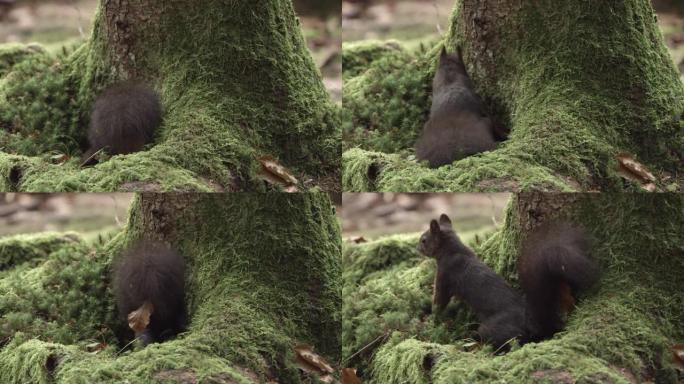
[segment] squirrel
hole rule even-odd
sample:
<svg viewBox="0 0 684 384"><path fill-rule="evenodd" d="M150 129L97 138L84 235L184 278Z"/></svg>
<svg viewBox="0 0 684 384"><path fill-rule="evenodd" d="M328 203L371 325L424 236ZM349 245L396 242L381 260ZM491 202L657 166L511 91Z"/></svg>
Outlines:
<svg viewBox="0 0 684 384"><path fill-rule="evenodd" d="M151 313L147 327L140 332L136 331L135 336L145 346L151 343L164 341L184 330L186 325L187 317L185 302L185 283L184 279L185 265L183 258L179 253L161 243L143 240L125 252L121 261L116 268L114 279L117 306L120 318L127 324L130 313L139 309L146 303L151 304Z"/></svg>
<svg viewBox="0 0 684 384"><path fill-rule="evenodd" d="M442 166L471 155L491 150L496 148L495 133L500 137L505 135L499 127L495 127L491 119L484 114L481 100L474 90L473 84L468 75L462 59L460 46L456 53L448 55L443 47L440 55L438 67L433 79L432 90L433 94L430 115L415 146L416 150L416 157L420 160L428 160L430 168L436 168Z"/></svg>
<svg viewBox="0 0 684 384"><path fill-rule="evenodd" d="M83 156L83 166L97 163L93 156L102 149L110 155L127 154L139 151L153 140L156 131L162 120L162 111L161 104L158 94L151 88L141 83L126 81L110 87L98 96L92 109L88 131L88 141L90 146Z"/></svg>
<svg viewBox="0 0 684 384"><path fill-rule="evenodd" d="M437 266L433 296L433 303L437 311L442 311L454 295L468 305L475 314L479 322L477 333L479 340L490 344L498 350L516 337L521 344L540 341L551 337L563 328L563 318L573 307L578 294L594 285L598 279L598 268L588 257L588 243L583 232L567 223L544 223L523 241L522 252L518 260L519 277L524 296L512 288L503 277L498 275L461 242L454 230L448 215L442 214L439 219L430 221L430 228L421 236L418 249L424 255L436 258Z"/></svg>

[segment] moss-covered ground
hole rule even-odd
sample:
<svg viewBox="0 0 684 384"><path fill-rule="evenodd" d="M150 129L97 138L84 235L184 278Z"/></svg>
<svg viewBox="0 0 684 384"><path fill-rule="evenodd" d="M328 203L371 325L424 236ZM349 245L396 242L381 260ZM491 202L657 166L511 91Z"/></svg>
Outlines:
<svg viewBox="0 0 684 384"><path fill-rule="evenodd" d="M133 204L127 226L108 242L86 242L76 234L51 233L13 236L0 239L0 383L78 383L165 382L181 380L202 383L256 383L275 378L281 383L317 382L314 377L300 374L295 363L294 346L301 343L313 345L316 351L333 364L340 359L340 235L330 201L325 194L232 194L200 196L162 228L176 228L167 238L185 257L187 264L187 299L190 318L188 330L172 340L142 348L137 344L123 350L125 325L117 318L111 283L111 270L123 248L151 230L141 214L138 200Z"/></svg>
<svg viewBox="0 0 684 384"><path fill-rule="evenodd" d="M587 228L592 244L592 255L601 265L602 275L598 288L584 296L568 319L566 329L547 341L514 347L507 354L495 354L491 347L475 344L471 337L476 326L474 318L466 306L454 299L439 320L430 312L435 260L420 256L416 250L419 233L387 236L364 244L345 244L343 248L343 360L345 365L356 367L366 383L485 383L572 382L583 383L606 382L619 383L642 382L676 383L683 378L672 366L669 346L683 341L684 297L680 288L684 271L684 239L681 230L684 207L684 197L677 195L648 196L635 194L588 194L581 197L568 209L562 209L559 215ZM484 233L462 232L461 237L487 263L516 286L515 262L521 237L514 200L509 207L506 220L501 229Z"/></svg>
<svg viewBox="0 0 684 384"><path fill-rule="evenodd" d="M344 90L343 141L343 188L347 191L497 191L524 190L563 191L637 191L641 186L619 177L617 155L628 152L656 175L659 190L682 191L681 168L684 151L684 87L668 53L649 1L632 0L617 4L603 4L598 8L588 3L569 1L560 5L550 0L518 7L507 1L484 7L456 0L448 33L442 38L425 41L423 46L414 43L371 41L346 43L343 47ZM431 100L431 82L442 45L452 52L458 44L464 47L464 61L489 114L511 130L510 136L493 151L472 156L433 170L416 161L412 148L428 116ZM482 24L472 24L472 18L481 18ZM479 15L472 14L479 8L486 9Z"/></svg>
<svg viewBox="0 0 684 384"><path fill-rule="evenodd" d="M336 179L339 174L340 144L340 108L330 100L307 48L290 2L270 0L259 4L245 3L227 9L221 1L206 3L201 7L165 6L155 35L141 27L133 28L133 35L148 42L129 45L132 53L123 60L109 43L102 9L98 9L91 37L83 44L66 47L59 53L48 52L37 45L0 44L0 189L7 191L89 191L144 190L162 191L273 190L281 187L268 185L258 176L261 167L257 157L272 156L298 178L300 191L317 187L339 191ZM82 168L80 156L87 147L86 136L90 108L96 95L106 86L122 78L133 77L132 72L151 83L160 93L164 110L164 120L153 143L141 152L109 158L105 155L95 167ZM116 60L135 62L136 69L126 72Z"/></svg>

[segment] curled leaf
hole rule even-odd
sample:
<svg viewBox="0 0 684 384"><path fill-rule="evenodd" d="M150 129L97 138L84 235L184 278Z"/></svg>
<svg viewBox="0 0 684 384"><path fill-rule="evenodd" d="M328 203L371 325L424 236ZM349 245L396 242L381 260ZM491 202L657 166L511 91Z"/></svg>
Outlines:
<svg viewBox="0 0 684 384"><path fill-rule="evenodd" d="M363 383L361 381L356 374L356 369L352 368L343 368L341 372L341 383L344 384L359 384Z"/></svg>
<svg viewBox="0 0 684 384"><path fill-rule="evenodd" d="M676 369L684 373L684 344L678 344L671 347L672 352L673 356L673 362Z"/></svg>
<svg viewBox="0 0 684 384"><path fill-rule="evenodd" d="M313 346L303 344L295 346L294 350L295 350L297 358L297 365L304 371L308 373L316 373L320 375L326 375L334 372L334 369L326 362L324 358L313 352Z"/></svg>
<svg viewBox="0 0 684 384"><path fill-rule="evenodd" d="M295 186L298 182L296 178L283 166L277 163L275 159L271 156L266 155L257 158L261 165L261 169L259 173L259 176L270 184L279 185L285 187L288 192L296 192L297 190Z"/></svg>
<svg viewBox="0 0 684 384"><path fill-rule="evenodd" d="M103 350L107 347L107 343L94 342L96 343L91 343L86 345L86 350L91 353L96 354Z"/></svg>
<svg viewBox="0 0 684 384"><path fill-rule="evenodd" d="M143 305L136 310L129 313L127 317L129 327L137 334L142 332L146 329L149 324L151 314L152 314L154 309L152 303L146 301Z"/></svg>
<svg viewBox="0 0 684 384"><path fill-rule="evenodd" d="M656 180L655 176L642 164L638 162L631 156L625 153L620 153L617 157L619 165L619 172L621 176L629 180L637 182L641 184L652 182Z"/></svg>

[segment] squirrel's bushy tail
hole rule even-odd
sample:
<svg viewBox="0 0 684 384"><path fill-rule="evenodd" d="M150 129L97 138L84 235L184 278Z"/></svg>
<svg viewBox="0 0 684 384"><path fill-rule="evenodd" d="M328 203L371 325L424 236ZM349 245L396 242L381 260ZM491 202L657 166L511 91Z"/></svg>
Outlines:
<svg viewBox="0 0 684 384"><path fill-rule="evenodd" d="M138 309L146 302L151 303L153 309L147 332L153 341L160 341L165 338L181 331L184 326L185 318L185 285L184 280L185 264L182 256L174 250L160 243L144 240L127 250L116 270L115 279L117 306L122 320L126 321L128 314Z"/></svg>
<svg viewBox="0 0 684 384"><path fill-rule="evenodd" d="M526 297L526 315L530 342L548 338L563 328L564 317L573 307L578 294L590 288L597 282L599 275L599 268L589 257L589 246L587 237L581 229L566 222L554 222L543 224L532 232L523 242L518 264L519 281Z"/></svg>

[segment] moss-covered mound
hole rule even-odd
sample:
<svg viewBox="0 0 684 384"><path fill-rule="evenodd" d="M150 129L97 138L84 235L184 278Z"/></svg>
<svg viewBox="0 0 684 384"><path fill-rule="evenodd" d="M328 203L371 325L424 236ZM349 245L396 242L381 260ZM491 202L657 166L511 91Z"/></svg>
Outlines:
<svg viewBox="0 0 684 384"><path fill-rule="evenodd" d="M200 8L193 2L141 6L101 2L91 38L81 46L53 55L34 45L24 46L13 44L0 46L0 189L24 191L97 191L129 190L180 191L261 190L276 188L267 186L258 176L261 166L256 158L270 155L298 177L300 190L322 185L326 189L338 190L340 147L340 110L330 100L308 51L289 1L271 0L257 3L246 2L226 7L224 1L204 2ZM144 152L102 158L96 167L80 168L82 153L87 149L86 132L93 99L108 85L126 78L144 79L160 92L165 118L153 143Z"/></svg>
<svg viewBox="0 0 684 384"><path fill-rule="evenodd" d="M334 364L340 357L340 239L338 226L326 194L276 195L231 194L194 196L189 199L166 196L156 199L156 213L168 220L151 224L140 198L134 204L126 228L105 244L86 243L74 235L52 234L10 237L0 240L0 372L0 383L122 383L165 382L256 383L275 378L282 383L314 382L313 378L301 376L295 362L294 347L300 343L314 345L315 351ZM124 248L144 234L169 240L183 255L187 263L189 329L173 340L140 349L138 345L123 350L125 325L117 317L110 281L111 267ZM178 215L170 219L166 214L171 206L181 208Z"/></svg>
<svg viewBox="0 0 684 384"><path fill-rule="evenodd" d="M558 191L581 190L639 190L639 184L625 181L619 176L617 155L628 152L657 175L657 187L670 190L684 190L680 176L684 155L684 87L665 47L649 1L642 0L597 4L579 1L519 3L514 1L487 1L486 5L470 0L456 1L449 32L442 41L428 43L429 48L406 48L401 43L369 41L343 45L344 59L343 188L348 191L490 191L533 190ZM430 87L440 48L445 45L452 52L458 44L463 47L467 68L490 114L511 130L510 137L495 150L466 158L437 169L431 169L415 160L413 147L427 118L431 102Z"/></svg>
<svg viewBox="0 0 684 384"><path fill-rule="evenodd" d="M684 295L679 287L684 275L684 237L681 231L684 203L683 196L599 195L583 195L569 208L557 214L585 226L592 239L592 252L603 268L599 289L586 295L570 316L565 330L547 341L516 346L508 354L496 355L490 346L478 346L470 338L476 326L474 317L465 305L453 299L442 319L436 320L430 310L435 261L421 256L416 251L418 234L389 236L368 243L343 246L343 362L357 368L367 383L441 383L608 382L623 383L649 381L675 383L680 379L672 364L669 346L684 341L684 331L680 326L684 320ZM497 232L475 237L467 233L461 236L488 264L516 285L515 263L521 231L514 200L509 208L505 225Z"/></svg>

